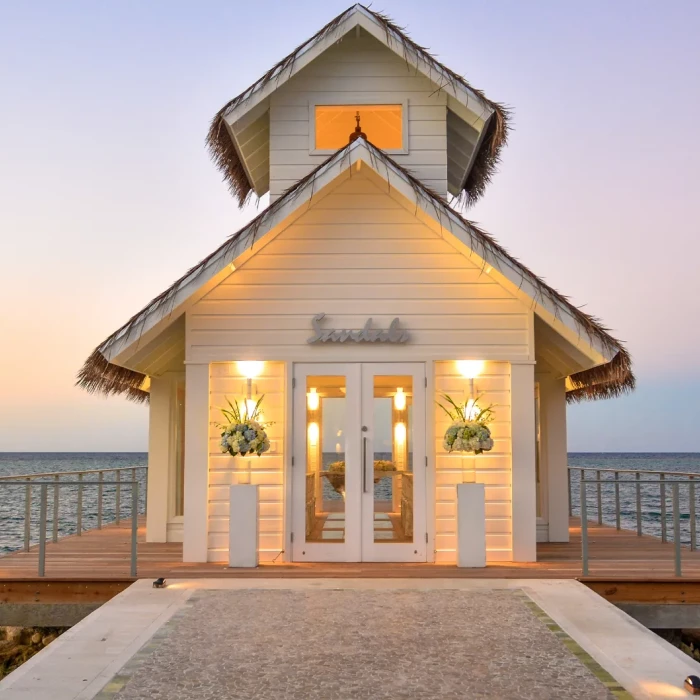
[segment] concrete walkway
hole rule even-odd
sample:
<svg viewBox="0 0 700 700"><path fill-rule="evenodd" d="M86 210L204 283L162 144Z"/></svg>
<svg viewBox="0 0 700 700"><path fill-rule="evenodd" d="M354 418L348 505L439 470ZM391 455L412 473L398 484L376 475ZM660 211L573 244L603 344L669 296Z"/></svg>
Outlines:
<svg viewBox="0 0 700 700"><path fill-rule="evenodd" d="M162 590L153 589L149 581L139 581L88 617L0 683L0 697L4 700L140 699L145 698L288 698L293 699L426 698L625 698L663 698L688 697L682 686L686 674L700 675L699 665L574 580L360 580L177 580Z"/></svg>

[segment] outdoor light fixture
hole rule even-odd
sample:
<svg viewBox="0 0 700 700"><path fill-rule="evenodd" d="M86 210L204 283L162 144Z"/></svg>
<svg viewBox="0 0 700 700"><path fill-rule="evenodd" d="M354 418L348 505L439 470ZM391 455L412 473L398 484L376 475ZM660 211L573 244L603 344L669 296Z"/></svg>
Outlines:
<svg viewBox="0 0 700 700"><path fill-rule="evenodd" d="M160 577L153 581L153 588L165 588L166 586L166 580L162 577Z"/></svg>
<svg viewBox="0 0 700 700"><path fill-rule="evenodd" d="M319 436L319 426L317 422L313 422L308 425L308 437L310 445L315 446L318 444Z"/></svg>
<svg viewBox="0 0 700 700"><path fill-rule="evenodd" d="M247 383L247 396L248 400L252 399L252 380L261 374L265 363L261 361L238 361L237 366L239 373L246 377Z"/></svg>
<svg viewBox="0 0 700 700"><path fill-rule="evenodd" d="M462 377L469 380L470 392L470 397L474 397L475 393L474 386L474 379L480 375L483 371L484 365L484 361L468 360L460 360L456 362L457 368Z"/></svg>
<svg viewBox="0 0 700 700"><path fill-rule="evenodd" d="M406 395L402 387L398 387L396 392L394 396L394 406L397 411L403 411L406 407Z"/></svg>
<svg viewBox="0 0 700 700"><path fill-rule="evenodd" d="M690 694L695 695L700 695L700 678L694 675L690 675L686 677L684 685L686 689Z"/></svg>
<svg viewBox="0 0 700 700"><path fill-rule="evenodd" d="M317 392L316 388L311 388L307 394L307 405L309 411L314 411L318 410L320 398Z"/></svg>

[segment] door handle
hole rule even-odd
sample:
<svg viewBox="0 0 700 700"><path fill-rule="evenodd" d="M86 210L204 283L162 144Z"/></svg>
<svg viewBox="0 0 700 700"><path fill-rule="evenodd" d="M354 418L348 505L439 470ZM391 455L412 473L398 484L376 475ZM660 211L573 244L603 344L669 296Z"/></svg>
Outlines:
<svg viewBox="0 0 700 700"><path fill-rule="evenodd" d="M362 488L364 493L367 493L367 473L366 462L367 442L367 438L363 436L362 453Z"/></svg>

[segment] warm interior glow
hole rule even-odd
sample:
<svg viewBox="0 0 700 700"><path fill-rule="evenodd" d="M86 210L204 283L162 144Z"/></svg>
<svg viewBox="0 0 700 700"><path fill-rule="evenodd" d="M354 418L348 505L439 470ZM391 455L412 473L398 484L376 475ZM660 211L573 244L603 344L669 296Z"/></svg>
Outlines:
<svg viewBox="0 0 700 700"><path fill-rule="evenodd" d="M397 447L404 447L406 440L406 424L402 422L397 422L394 427L394 437Z"/></svg>
<svg viewBox="0 0 700 700"><path fill-rule="evenodd" d="M315 107L315 118L316 130L315 145L317 149L336 150L348 144L350 134L354 132L356 125L356 115L359 111L361 129L371 143L382 149L398 150L403 148L403 132L402 105L320 105Z"/></svg>
<svg viewBox="0 0 700 700"><path fill-rule="evenodd" d="M313 411L318 410L320 397L319 396L316 389L312 387L307 394L307 402L308 410Z"/></svg>
<svg viewBox="0 0 700 700"><path fill-rule="evenodd" d="M398 387L394 396L394 406L397 411L403 411L406 407L406 395L402 387Z"/></svg>
<svg viewBox="0 0 700 700"><path fill-rule="evenodd" d="M317 422L313 422L308 424L308 438L310 446L315 446L318 444L319 436L319 426Z"/></svg>
<svg viewBox="0 0 700 700"><path fill-rule="evenodd" d="M461 360L456 362L458 370L462 377L469 379L473 379L479 376L483 372L484 366L484 361L468 360Z"/></svg>
<svg viewBox="0 0 700 700"><path fill-rule="evenodd" d="M261 374L264 367L264 362L260 361L237 361L237 367L240 374L248 379L252 379L255 378Z"/></svg>
<svg viewBox="0 0 700 700"><path fill-rule="evenodd" d="M257 401L251 398L247 398L240 401L240 409L242 414L252 417ZM262 420L262 414L261 412L256 420Z"/></svg>
<svg viewBox="0 0 700 700"><path fill-rule="evenodd" d="M475 419L478 414L480 409L478 405L474 399L470 398L467 402L466 414L469 420Z"/></svg>

